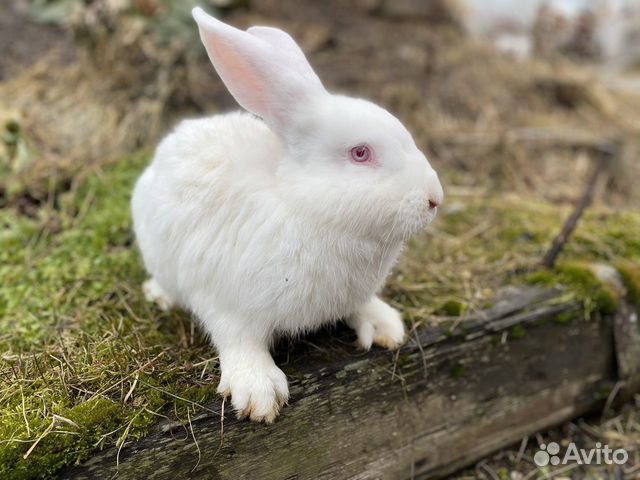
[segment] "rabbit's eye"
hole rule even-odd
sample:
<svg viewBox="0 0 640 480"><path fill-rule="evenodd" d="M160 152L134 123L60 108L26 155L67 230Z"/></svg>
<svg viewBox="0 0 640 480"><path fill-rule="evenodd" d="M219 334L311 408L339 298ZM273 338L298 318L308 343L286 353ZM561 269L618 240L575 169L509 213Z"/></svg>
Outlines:
<svg viewBox="0 0 640 480"><path fill-rule="evenodd" d="M363 163L369 161L371 157L371 153L370 148L366 145L359 145L352 148L350 152L351 159L355 162L359 163Z"/></svg>

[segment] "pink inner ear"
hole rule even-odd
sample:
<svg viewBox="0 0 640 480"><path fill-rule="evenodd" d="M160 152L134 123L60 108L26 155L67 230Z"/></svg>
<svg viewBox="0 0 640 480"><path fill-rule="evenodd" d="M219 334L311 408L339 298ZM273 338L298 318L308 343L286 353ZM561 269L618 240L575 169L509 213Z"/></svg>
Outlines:
<svg viewBox="0 0 640 480"><path fill-rule="evenodd" d="M308 63L303 53L292 38L284 32L266 27L259 27L252 30L254 34L243 31L226 24L208 15L198 7L193 10L194 17L199 25L201 37L211 60L227 88L242 107L261 117L278 133L284 133L300 103L314 95L326 93L320 81Z"/></svg>
<svg viewBox="0 0 640 480"><path fill-rule="evenodd" d="M209 52L216 60L212 59L220 75L228 89L241 106L255 114L262 117L266 115L266 107L268 103L263 85L264 81L259 78L254 67L253 69L246 59L236 53L235 49L229 47L225 41L207 32L205 38Z"/></svg>

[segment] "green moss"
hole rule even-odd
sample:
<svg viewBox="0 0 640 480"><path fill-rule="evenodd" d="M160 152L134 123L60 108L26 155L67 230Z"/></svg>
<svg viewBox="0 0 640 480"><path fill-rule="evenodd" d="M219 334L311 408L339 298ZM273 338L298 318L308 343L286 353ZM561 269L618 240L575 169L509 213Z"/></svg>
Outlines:
<svg viewBox="0 0 640 480"><path fill-rule="evenodd" d="M439 307L438 307L434 313L438 315L451 316L461 316L467 309L467 305L463 302L456 300L451 299L446 301Z"/></svg>
<svg viewBox="0 0 640 480"><path fill-rule="evenodd" d="M0 478L39 478L52 476L59 468L89 457L94 450L114 445L118 440L141 438L159 420L156 411L167 409L180 415L213 397L216 383L216 362L210 362L214 353L201 336L191 337L188 317L182 313L163 314L143 301L138 287L145 276L138 254L131 246L132 240L129 203L133 183L146 162L146 157L142 155L125 159L78 182L75 188L60 196L55 208L40 207L36 216L26 217L10 207L0 211L0 330L0 346L4 360L0 366Z"/></svg>
<svg viewBox="0 0 640 480"><path fill-rule="evenodd" d="M23 458L31 444L27 443L13 444L16 448L1 451L0 455L6 456L0 462L0 477L5 478L35 478L50 477L60 468L70 463L88 458L95 448L94 444L99 443L101 436L118 427L119 423L118 419L122 417L124 413L121 405L106 399L95 399L61 411L60 416L70 420L74 424L59 420L54 423L55 427L51 431L37 446L30 454L26 462ZM3 467L12 466L4 472ZM10 455L6 458L8 451Z"/></svg>
<svg viewBox="0 0 640 480"><path fill-rule="evenodd" d="M498 476L499 480L507 480L511 479L509 469L504 467L500 467L497 471Z"/></svg>
<svg viewBox="0 0 640 480"><path fill-rule="evenodd" d="M515 326L511 328L510 334L511 338L515 339L519 339L523 338L526 334L526 332L525 328L521 325L515 325Z"/></svg>
<svg viewBox="0 0 640 480"><path fill-rule="evenodd" d="M553 317L553 322L564 325L569 323L575 319L577 314L574 312L564 312L559 314L558 314Z"/></svg>
<svg viewBox="0 0 640 480"><path fill-rule="evenodd" d="M622 279L627 291L627 299L633 304L640 305L640 264L629 261L618 261L615 265Z"/></svg>
<svg viewBox="0 0 640 480"><path fill-rule="evenodd" d="M540 270L529 275L526 280L530 284L542 285L550 287L564 286L570 289L583 304L587 315L596 312L605 315L611 315L617 310L619 302L616 294L609 285L601 281L587 264L579 262L567 262L562 264L558 264L554 270Z"/></svg>

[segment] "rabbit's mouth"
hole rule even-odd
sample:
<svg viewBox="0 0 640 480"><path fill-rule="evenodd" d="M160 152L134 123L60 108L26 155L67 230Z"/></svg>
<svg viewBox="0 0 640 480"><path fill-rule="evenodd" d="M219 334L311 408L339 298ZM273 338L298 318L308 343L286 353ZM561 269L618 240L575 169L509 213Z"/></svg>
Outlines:
<svg viewBox="0 0 640 480"><path fill-rule="evenodd" d="M437 204L435 207L430 201L427 195L421 190L415 189L410 191L403 197L399 210L397 214L396 223L400 229L402 239L406 240L411 236L426 228L435 218L437 214Z"/></svg>

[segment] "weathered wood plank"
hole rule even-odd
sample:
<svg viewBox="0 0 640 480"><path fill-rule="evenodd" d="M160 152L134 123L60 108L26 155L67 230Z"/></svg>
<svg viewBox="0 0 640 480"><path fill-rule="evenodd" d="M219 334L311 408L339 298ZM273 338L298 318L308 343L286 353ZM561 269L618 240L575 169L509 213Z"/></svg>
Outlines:
<svg viewBox="0 0 640 480"><path fill-rule="evenodd" d="M622 393L627 396L640 389L640 324L638 312L625 302L622 301L619 309L614 319L614 335L616 350L616 358L618 369L619 380L624 390Z"/></svg>
<svg viewBox="0 0 640 480"><path fill-rule="evenodd" d="M466 322L464 330L450 336L443 329L425 328L397 354L379 350L363 354L326 332L314 337L314 343L322 343L324 353L300 343L279 362L290 378L291 402L272 426L258 425L234 419L228 411L222 438L219 417L206 414L193 422L193 433L198 443L181 427L165 426L141 442L127 444L120 454L119 479L162 478L260 479L311 478L341 479L398 478L431 478L443 476L529 434L574 417L603 404L607 392L618 379L612 318L584 321L578 304L559 301L561 293L531 289L513 293L488 311ZM63 472L62 478L107 478L116 472L116 451L104 451L83 465ZM570 323L554 321L557 314L574 311L576 319ZM211 407L217 411L222 407L218 400Z"/></svg>

